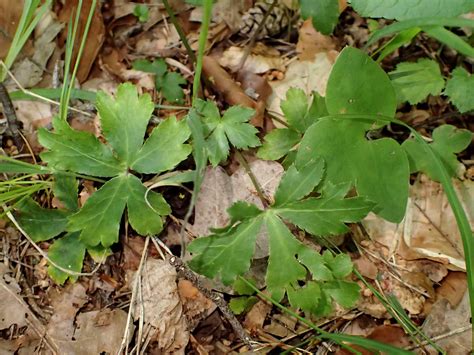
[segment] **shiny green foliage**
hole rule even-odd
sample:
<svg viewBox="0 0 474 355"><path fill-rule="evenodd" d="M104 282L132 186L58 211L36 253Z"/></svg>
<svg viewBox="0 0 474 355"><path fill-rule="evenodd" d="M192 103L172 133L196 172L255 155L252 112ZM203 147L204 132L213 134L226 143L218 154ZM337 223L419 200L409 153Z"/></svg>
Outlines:
<svg viewBox="0 0 474 355"><path fill-rule="evenodd" d="M400 103L407 101L413 105L425 100L428 95L437 95L441 94L445 83L438 64L436 61L428 59L421 59L413 63L403 62L398 64L395 70L389 73L394 87L397 94L397 98Z"/></svg>
<svg viewBox="0 0 474 355"><path fill-rule="evenodd" d="M473 133L465 129L459 129L451 125L442 125L434 130L432 136L433 140L429 145L432 150L434 150L444 164L445 171L452 177L457 177L461 167L461 163L457 159L456 154L467 148L471 142ZM410 165L410 169L412 173L420 171L428 175L433 180L440 181L439 169L435 163L429 157L427 153L427 147L412 137L405 141L402 146L408 154Z"/></svg>
<svg viewBox="0 0 474 355"><path fill-rule="evenodd" d="M474 10L474 1L470 0L349 0L351 5L360 15L368 17L381 17L389 19L404 20L425 17L423 18L442 17L455 17Z"/></svg>
<svg viewBox="0 0 474 355"><path fill-rule="evenodd" d="M396 98L394 89L386 73L371 59L363 52L355 48L347 47L342 51L333 68L328 82L326 94L326 106L330 117L320 119L307 130L301 142L296 161L299 165L303 165L316 158L322 158L326 163L326 181L336 185L347 183L355 186L359 195L376 203L375 212L389 221L400 222L404 216L408 194L409 165L405 152L395 140L388 138L369 140L366 136L368 131L383 126L377 120L377 115L394 117L396 109Z"/></svg>
<svg viewBox="0 0 474 355"><path fill-rule="evenodd" d="M121 219L126 206L130 224L139 234L146 235L159 233L163 229L162 216L170 214L170 208L161 195L153 191L147 192L146 188L136 176L132 175L131 171L143 174L157 174L173 168L190 154L192 148L184 143L190 135L189 129L184 121L178 121L173 117L167 119L154 128L147 140L143 143L149 119L155 107L148 95L138 96L136 89L132 84L123 84L118 87L117 96L113 98L103 93L97 94L97 106L106 143L101 142L93 134L73 130L68 123L57 118L54 122L55 132L50 132L44 129L39 132L39 140L48 150L40 155L52 168L103 177L112 177L103 186L88 199L83 208L68 217L67 231L80 233L78 238L89 247L101 246L108 247L117 242ZM61 190L73 188L73 182L65 182L55 184L57 193L61 195ZM66 200L67 205L72 208L74 201Z"/></svg>
<svg viewBox="0 0 474 355"><path fill-rule="evenodd" d="M197 111L202 116L203 128L203 133L206 138L205 144L209 160L213 166L216 166L228 157L230 149L229 143L237 149L246 149L259 146L261 142L257 136L258 130L248 122L254 114L254 110L239 106L234 106L225 111L222 117L215 103L207 101L198 100L196 105Z"/></svg>
<svg viewBox="0 0 474 355"><path fill-rule="evenodd" d="M296 239L290 231L284 221L292 223L312 234L324 236L328 236L345 232L347 228L344 222L360 221L374 207L373 203L361 197L346 197L349 185L330 186L321 190L322 194L313 196L324 175L324 162L319 159L304 165L292 165L284 175L275 194L275 202L267 210L263 211L248 203L238 202L228 210L232 222L228 227L216 231L210 236L196 239L188 247L194 258L188 263L194 270L210 278L219 277L226 284L231 284L239 275L243 275L249 270L255 247L256 237L263 227L267 230L269 241L269 257L266 278L267 287L273 298L279 301L287 293L292 305L319 315L328 314L333 300L349 308L358 297L358 286L346 279L352 270L352 264L349 257L344 255L334 257L328 252L322 255L309 248ZM315 291L312 297L308 290ZM306 282L308 275L312 281Z"/></svg>
<svg viewBox="0 0 474 355"><path fill-rule="evenodd" d="M301 12L303 19L311 18L314 26L317 30L326 35L331 34L338 21L339 15L339 4L337 0L320 0L316 1L312 0L299 0Z"/></svg>
<svg viewBox="0 0 474 355"><path fill-rule="evenodd" d="M133 64L133 69L150 73L155 75L155 86L157 90L161 92L166 100L171 103L182 103L184 96L183 90L181 86L187 83L186 79L178 73L169 71L166 62L162 59L157 59L152 62L145 60L136 60Z"/></svg>
<svg viewBox="0 0 474 355"><path fill-rule="evenodd" d="M294 88L290 88L286 94L286 99L281 102L281 108L285 116L288 126L287 128L278 128L271 131L265 136L263 146L257 151L257 156L262 159L269 160L276 160L281 158L290 152L291 149L301 141L302 136L307 129L320 118L326 116L327 112L324 99L316 91L309 100L303 90Z"/></svg>
<svg viewBox="0 0 474 355"><path fill-rule="evenodd" d="M458 67L453 70L451 78L447 82L444 94L448 96L450 100L456 107L461 113L463 113L474 110L474 95L472 94L474 91L474 76L462 67Z"/></svg>

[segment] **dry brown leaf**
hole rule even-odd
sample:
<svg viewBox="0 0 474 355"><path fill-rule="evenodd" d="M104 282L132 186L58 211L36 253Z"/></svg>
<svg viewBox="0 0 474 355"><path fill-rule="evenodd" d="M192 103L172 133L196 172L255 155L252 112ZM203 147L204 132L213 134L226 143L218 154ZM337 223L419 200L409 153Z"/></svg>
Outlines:
<svg viewBox="0 0 474 355"><path fill-rule="evenodd" d="M60 348L68 348L73 344L70 344L73 338L75 329L74 321L79 310L88 300L84 286L78 282L74 284L71 284L64 288L52 290L53 294L51 296L51 304L53 308L53 314L48 324L47 329L48 334L60 345Z"/></svg>
<svg viewBox="0 0 474 355"><path fill-rule="evenodd" d="M85 81L100 50L105 39L105 27L100 9L100 2L97 2L97 7L94 13L85 45L77 74L77 78L81 83ZM69 23L71 16L75 11L77 9L79 0L70 0L65 3L59 14L59 20L64 23ZM77 34L83 34L84 32L88 17L92 4L92 0L83 0ZM67 31L63 31L61 38L61 43L65 43L67 34ZM75 59L80 47L75 45L73 55Z"/></svg>
<svg viewBox="0 0 474 355"><path fill-rule="evenodd" d="M246 315L244 323L245 328L251 332L251 333L255 333L259 330L263 329L263 325L267 316L272 310L272 305L267 302L260 300L254 305Z"/></svg>
<svg viewBox="0 0 474 355"><path fill-rule="evenodd" d="M4 0L0 0L0 58L4 58L9 50L11 42L15 34L16 29L24 7L24 3L22 0L18 1ZM25 53L31 54L32 50L31 41L28 41L25 46L23 50L24 54Z"/></svg>
<svg viewBox="0 0 474 355"><path fill-rule="evenodd" d="M362 276L375 280L378 274L378 269L376 265L374 263L364 256L361 256L360 258L353 260L354 265L357 269L362 275Z"/></svg>
<svg viewBox="0 0 474 355"><path fill-rule="evenodd" d="M311 61L315 59L316 54L321 53L333 52L332 56L338 54L335 50L336 46L333 39L329 36L326 36L315 30L311 19L307 19L300 28L299 32L299 36L296 48L297 53L300 60L307 60Z"/></svg>
<svg viewBox="0 0 474 355"><path fill-rule="evenodd" d="M448 355L464 355L471 354L472 346L472 330L470 327L470 311L468 290L463 295L462 301L456 307L452 307L447 300L443 298L437 301L433 306L430 313L423 324L422 329L425 335L431 338L437 336L446 334L453 331L460 331L458 333L442 339L435 341ZM430 347L427 347L431 354L437 354L439 353Z"/></svg>
<svg viewBox="0 0 474 355"><path fill-rule="evenodd" d="M369 234L376 241L388 247L390 256L396 253L407 260L421 259L425 258L440 262L456 269L465 270L465 262L463 254L462 241L460 237L455 218L440 184L430 180L423 174L416 183L411 187L410 198L405 219L400 225L387 222L373 215L369 215L363 223ZM474 226L473 210L474 182L470 181L459 182L455 180L454 185L461 198L470 219L472 228Z"/></svg>
<svg viewBox="0 0 474 355"><path fill-rule="evenodd" d="M39 127L44 127L51 123L53 115L52 111L51 104L38 101L22 101L15 100L14 105L18 120L23 123L23 131L28 133L32 133L36 131Z"/></svg>
<svg viewBox="0 0 474 355"><path fill-rule="evenodd" d="M176 282L177 272L168 262L154 259L147 259L141 274L142 296L142 301L134 307L134 315L135 319L139 318L143 312L143 321L152 327L150 334L150 342L158 342L158 347L165 353L169 353L184 354L184 350L189 340L189 335Z"/></svg>
<svg viewBox="0 0 474 355"><path fill-rule="evenodd" d="M467 289L467 278L465 273L461 272L450 272L448 276L443 280L440 287L436 289L437 299L443 298L448 300L448 301L452 307L456 307L462 300L463 296Z"/></svg>
<svg viewBox="0 0 474 355"><path fill-rule="evenodd" d="M214 302L205 297L190 281L186 280L179 280L178 285L178 289L179 293L183 306L186 317L190 325L190 329L193 329L201 319L205 318L211 314L217 307Z"/></svg>
<svg viewBox="0 0 474 355"><path fill-rule="evenodd" d="M220 65L229 69L233 72L243 70L257 74L264 73L272 69L282 70L284 62L280 54L275 55L269 51L272 55L266 54L260 54L250 53L247 57L243 67L240 66L241 61L245 53L245 48L235 46L231 46L223 52L221 56L219 56L218 61Z"/></svg>
<svg viewBox="0 0 474 355"><path fill-rule="evenodd" d="M127 313L120 309L102 309L104 310L81 313L77 316L76 323L76 329L74 335L74 355L79 355L100 354L104 353L113 354L118 354L121 344L123 335L127 322Z"/></svg>
<svg viewBox="0 0 474 355"><path fill-rule="evenodd" d="M265 78L253 73L242 70L237 73L237 79L241 84L242 88L248 96L255 100L260 100L256 103L265 102L272 93L272 89Z"/></svg>
<svg viewBox="0 0 474 355"><path fill-rule="evenodd" d="M205 174L201 189L195 208L195 219L192 229L195 234L199 236L204 236L209 234L211 228L220 228L225 226L230 221L226 211L234 202L241 201L246 201L254 204L263 209L263 206L253 184L245 169L241 166L230 178L227 174L221 167L212 168L208 167ZM272 199L284 171L282 166L276 162L259 160L249 163L251 169L263 192L266 196ZM266 237L266 231L262 231L257 239L257 243L254 258L260 258L268 256L268 241Z"/></svg>
<svg viewBox="0 0 474 355"><path fill-rule="evenodd" d="M0 330L6 329L14 325L15 325L19 328L23 327L27 325L27 319L29 315L29 310L27 305L25 304L20 295L21 289L14 278L9 275L8 269L4 264L0 264L0 299L2 300L0 303Z"/></svg>

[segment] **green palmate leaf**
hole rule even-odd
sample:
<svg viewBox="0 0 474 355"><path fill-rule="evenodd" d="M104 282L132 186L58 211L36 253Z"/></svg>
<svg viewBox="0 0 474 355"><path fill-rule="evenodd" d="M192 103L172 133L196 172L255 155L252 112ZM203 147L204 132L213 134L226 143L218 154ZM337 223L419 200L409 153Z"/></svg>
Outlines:
<svg viewBox="0 0 474 355"><path fill-rule="evenodd" d="M97 263L103 263L107 257L113 254L112 250L110 248L106 248L102 246L100 244L98 245L93 247L89 246L87 246L87 251L91 258Z"/></svg>
<svg viewBox="0 0 474 355"><path fill-rule="evenodd" d="M246 219L255 217L264 212L254 205L244 201L238 201L231 206L227 211L228 215L230 216L231 220L230 224L232 225L238 221L242 221Z"/></svg>
<svg viewBox="0 0 474 355"><path fill-rule="evenodd" d="M184 93L181 85L186 85L187 81L181 74L174 72L169 72L162 77L157 77L155 83L157 89L162 91L163 94L167 101L174 103L181 103L184 97Z"/></svg>
<svg viewBox="0 0 474 355"><path fill-rule="evenodd" d="M353 270L353 265L349 255L345 254L337 254L335 257L330 251L324 251L323 258L326 264L330 269L335 278L342 279L350 275Z"/></svg>
<svg viewBox="0 0 474 355"><path fill-rule="evenodd" d="M243 313L250 309L254 304L258 302L259 299L256 297L233 297L229 302L229 307L234 314L238 315Z"/></svg>
<svg viewBox="0 0 474 355"><path fill-rule="evenodd" d="M338 21L339 13L339 5L337 0L320 0L316 1L312 0L299 0L301 10L301 14L304 19L311 17L313 22L314 27L319 31L324 34L331 34L334 28Z"/></svg>
<svg viewBox="0 0 474 355"><path fill-rule="evenodd" d="M409 171L408 160L404 151L395 140L386 138L368 141L365 133L377 125L375 115L394 116L396 108L396 98L394 90L388 77L379 66L360 50L348 47L341 52L332 70L328 83L326 101L327 111L336 118L323 118L310 127L305 133L298 152L296 162L301 166L313 159L320 157L327 161L326 180L336 185L342 183L352 183L357 188L358 194L377 204L375 212L389 221L399 222L404 216L408 194L408 183ZM359 115L363 116L374 115L374 124L352 120L337 117L342 114Z"/></svg>
<svg viewBox="0 0 474 355"><path fill-rule="evenodd" d="M318 306L320 303L321 293L321 289L318 283L310 281L303 287L296 288L290 287L287 288L288 299L291 305L296 306L305 312L316 314L321 313Z"/></svg>
<svg viewBox="0 0 474 355"><path fill-rule="evenodd" d="M441 159L449 176L454 177L458 175L461 166L456 157L456 153L460 153L469 146L472 138L472 133L465 129L459 129L451 125L443 125L433 130L433 142L428 145L436 152ZM408 154L410 164L410 168L412 173L420 171L427 174L432 180L439 181L441 178L438 166L430 159L427 151L427 147L416 140L412 138L405 141L402 146Z"/></svg>
<svg viewBox="0 0 474 355"><path fill-rule="evenodd" d="M322 179L324 171L324 162L321 158L314 161L311 161L305 166L300 169L293 165L287 170L280 183L274 197L275 201L274 206L277 207L287 203L296 201L304 197L313 191L315 187L319 184Z"/></svg>
<svg viewBox="0 0 474 355"><path fill-rule="evenodd" d="M461 67L456 67L452 73L452 77L448 80L444 94L448 96L450 100L462 114L469 111L474 110L474 95L471 94L474 92L474 76L467 71Z"/></svg>
<svg viewBox="0 0 474 355"><path fill-rule="evenodd" d="M184 97L183 90L180 85L184 85L188 82L178 73L168 71L168 67L166 63L163 59L158 59L150 63L148 60L138 60L133 63L133 69L155 74L155 83L156 89L162 92L167 101L175 103L180 103Z"/></svg>
<svg viewBox="0 0 474 355"><path fill-rule="evenodd" d="M148 122L154 109L154 105L149 94L144 94L139 97L136 89L134 85L129 82L119 86L117 92L115 99L103 92L97 93L97 107L100 117L103 134L121 162L125 162L129 167L134 159L143 142Z"/></svg>
<svg viewBox="0 0 474 355"><path fill-rule="evenodd" d="M189 251L195 255L188 265L193 269L206 276L211 278L219 276L224 284L231 284L239 274L241 275L248 271L255 247L256 237L262 225L262 217L257 217L244 222L222 234L217 234L204 238L199 238L190 243L189 247Z"/></svg>
<svg viewBox="0 0 474 355"><path fill-rule="evenodd" d="M69 213L66 211L54 209L46 209L41 207L31 199L26 199L17 205L18 212L16 217L19 224L31 238L33 241L38 242L48 240L60 234L65 230L67 223L67 217Z"/></svg>
<svg viewBox="0 0 474 355"><path fill-rule="evenodd" d="M213 103L200 100L197 103L198 112L202 115L207 138L206 145L210 161L213 166L217 166L221 162L226 159L229 153L229 142L235 147L239 149L246 149L250 147L255 147L260 145L260 141L256 135L259 131L248 122L254 113L254 110L238 106L234 106L228 109L221 118L217 106Z"/></svg>
<svg viewBox="0 0 474 355"><path fill-rule="evenodd" d="M388 0L350 0L350 4L360 15L368 17L382 17L390 19L402 20L413 19L421 17L455 17L474 10L474 2L471 0Z"/></svg>
<svg viewBox="0 0 474 355"><path fill-rule="evenodd" d="M324 98L320 96L317 92L314 92L310 102L302 89L290 88L286 94L286 99L281 102L281 107L290 128L275 129L265 136L265 140L263 145L257 153L258 158L269 160L275 160L280 158L287 154L301 139L301 135L305 132L307 128L317 121L321 117L327 116L327 111Z"/></svg>
<svg viewBox="0 0 474 355"><path fill-rule="evenodd" d="M322 255L316 253L308 248L303 248L299 253L298 259L302 262L311 273L314 280L321 281L330 281L334 279L331 269L325 264L325 261Z"/></svg>
<svg viewBox="0 0 474 355"><path fill-rule="evenodd" d="M296 256L304 246L298 241L294 237L281 220L274 213L268 213L266 217L266 222L269 238L269 246L270 254L266 277L266 281L267 287L273 298L278 301L282 299L287 289L291 286L296 286L299 280L304 280L306 276L306 269L297 261ZM282 273L282 265L286 267Z"/></svg>
<svg viewBox="0 0 474 355"><path fill-rule="evenodd" d="M440 95L444 87L444 80L440 71L438 63L436 61L427 59L421 59L414 63L410 63L404 62L397 65L396 70L391 72L390 75L392 82L397 93L398 102L403 102L407 101L411 104L416 104L424 100L429 95Z"/></svg>
<svg viewBox="0 0 474 355"><path fill-rule="evenodd" d="M164 199L162 195L151 191L147 195L145 187L138 178L132 175L128 175L128 199L127 204L129 221L134 230L143 235L152 235L160 232L163 228L162 216L172 213L170 207Z"/></svg>
<svg viewBox="0 0 474 355"><path fill-rule="evenodd" d="M182 144L190 137L190 131L185 121L179 121L174 117L170 117L159 124L153 131L143 146L136 155L134 160L130 165L132 169L141 173L159 173L164 171L173 169L176 165L185 159L191 152L191 146L187 144Z"/></svg>
<svg viewBox="0 0 474 355"><path fill-rule="evenodd" d="M373 209L375 204L363 197L341 198L338 196L323 196L319 198L309 198L303 201L291 202L276 208L276 213L285 219L312 234L321 236L342 234L349 230L345 223L360 221L363 218Z"/></svg>
<svg viewBox="0 0 474 355"><path fill-rule="evenodd" d="M88 246L94 246L101 244L107 247L112 245L117 241L121 218L127 201L127 184L128 180L126 176L118 176L105 183L100 189L90 196L81 210L69 218L68 231L81 231L80 236L80 240Z"/></svg>
<svg viewBox="0 0 474 355"><path fill-rule="evenodd" d="M70 211L76 211L78 208L78 181L74 176L65 174L57 171L54 175L53 192L55 197L63 203L64 207Z"/></svg>
<svg viewBox="0 0 474 355"><path fill-rule="evenodd" d="M335 281L331 281L323 284L323 288L324 292L328 294L332 298L339 304L347 308L354 306L355 302L358 300L360 289L359 285L357 283L348 281L337 280Z"/></svg>
<svg viewBox="0 0 474 355"><path fill-rule="evenodd" d="M69 233L63 237L54 241L48 250L48 257L56 264L61 267L70 271L78 273L81 272L86 249L84 244L79 239L79 233ZM78 277L62 271L52 265L48 265L48 272L51 277L56 283L61 285L68 279L75 281Z"/></svg>
<svg viewBox="0 0 474 355"><path fill-rule="evenodd" d="M245 295L250 296L255 294L255 292L253 288L248 285L248 283L249 283L255 287L256 287L256 281L252 279L248 279L242 280L242 278L237 278L233 284L232 286L237 295Z"/></svg>
<svg viewBox="0 0 474 355"><path fill-rule="evenodd" d="M107 146L103 144L93 135L87 132L74 130L64 121L57 117L53 121L53 125L55 129L54 133L48 131L44 129L39 129L38 134L39 142L50 151L41 153L41 158L51 166L58 170L67 170L89 175L103 177L112 177L124 171L126 168L114 155L111 149Z"/></svg>
<svg viewBox="0 0 474 355"><path fill-rule="evenodd" d="M275 160L279 159L288 153L301 139L301 134L297 131L290 129L284 128L282 129L275 129L266 134L264 138L264 142L261 148L258 150L257 155L260 159L269 160Z"/></svg>
<svg viewBox="0 0 474 355"><path fill-rule="evenodd" d="M166 202L160 194L150 192L145 200L146 189L137 177L130 175L123 175L114 178L107 182L89 198L81 210L69 218L68 230L73 231L81 231L80 238L87 246L97 246L99 243L106 247L110 246L117 241L121 217L127 203L131 226L139 233L145 235L156 234L160 232L163 226L161 216L170 213L170 209Z"/></svg>

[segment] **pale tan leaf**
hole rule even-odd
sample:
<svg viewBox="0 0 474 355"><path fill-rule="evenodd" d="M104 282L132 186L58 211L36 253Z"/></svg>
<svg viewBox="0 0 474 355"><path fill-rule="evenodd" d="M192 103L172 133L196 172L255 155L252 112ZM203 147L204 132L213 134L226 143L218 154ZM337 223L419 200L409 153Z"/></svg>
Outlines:
<svg viewBox="0 0 474 355"><path fill-rule="evenodd" d="M137 320L143 313L143 321L152 327L150 334L150 340L157 342L160 349L165 353L184 354L184 350L189 340L189 334L176 282L176 271L168 262L154 259L148 259L145 264L141 273L142 301L134 307L134 316Z"/></svg>

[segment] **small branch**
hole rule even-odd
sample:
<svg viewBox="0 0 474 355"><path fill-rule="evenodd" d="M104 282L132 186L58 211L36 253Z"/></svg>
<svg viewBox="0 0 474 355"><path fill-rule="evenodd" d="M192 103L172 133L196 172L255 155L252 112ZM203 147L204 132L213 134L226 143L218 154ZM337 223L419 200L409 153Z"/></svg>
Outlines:
<svg viewBox="0 0 474 355"><path fill-rule="evenodd" d="M19 151L21 151L24 145L21 133L19 129L18 121L14 107L10 97L6 88L2 82L0 82L0 101L3 107L3 111L7 121L8 131L11 135L14 142Z"/></svg>
<svg viewBox="0 0 474 355"><path fill-rule="evenodd" d="M228 306L222 295L205 287L197 274L196 274L185 265L181 259L173 255L169 260L170 264L175 267L178 273L187 280L191 282L204 296L213 301L231 325L237 336L248 346L251 352L253 349L252 340Z"/></svg>

